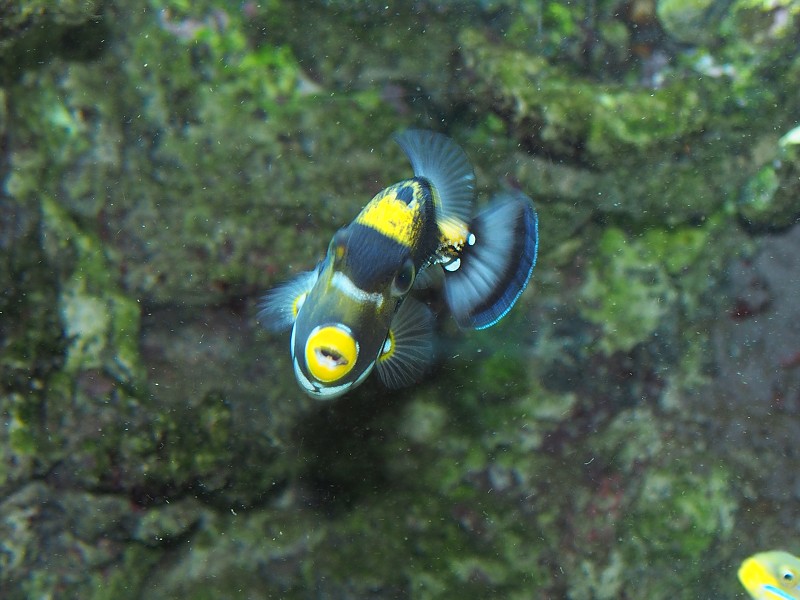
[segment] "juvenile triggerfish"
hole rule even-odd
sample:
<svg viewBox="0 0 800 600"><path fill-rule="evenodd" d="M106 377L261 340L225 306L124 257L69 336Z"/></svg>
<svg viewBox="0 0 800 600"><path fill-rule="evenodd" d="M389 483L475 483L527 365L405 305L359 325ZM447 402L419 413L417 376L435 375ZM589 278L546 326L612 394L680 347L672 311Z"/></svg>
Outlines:
<svg viewBox="0 0 800 600"><path fill-rule="evenodd" d="M531 200L521 192L504 192L473 218L471 214L475 192L475 175L464 151L444 134L410 129L393 137L410 160L415 176L383 189L364 207L352 223L335 232L324 259L315 268L269 291L260 304L259 320L267 329L278 331L291 328L291 358L298 383L310 396L330 400L360 385L375 366L383 383L390 388L402 387L418 380L432 360L432 315L426 306L408 296L420 273L443 271L444 298L460 327L482 329L495 324L511 309L530 279L537 258L538 240L538 219Z"/></svg>
<svg viewBox="0 0 800 600"><path fill-rule="evenodd" d="M739 580L754 600L800 600L800 558L784 551L768 551L753 555L744 561L738 571Z"/></svg>

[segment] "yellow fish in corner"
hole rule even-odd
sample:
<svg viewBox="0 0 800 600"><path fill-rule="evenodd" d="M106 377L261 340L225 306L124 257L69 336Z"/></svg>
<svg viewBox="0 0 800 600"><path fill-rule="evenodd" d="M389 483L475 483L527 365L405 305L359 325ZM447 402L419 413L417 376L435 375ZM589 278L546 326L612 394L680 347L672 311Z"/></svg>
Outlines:
<svg viewBox="0 0 800 600"><path fill-rule="evenodd" d="M740 581L753 599L758 600L800 600L800 558L784 551L769 551L756 554L746 559L739 568L738 575Z"/></svg>
<svg viewBox="0 0 800 600"><path fill-rule="evenodd" d="M464 151L447 136L429 131L409 130L394 137L411 162L413 177L383 189L363 208L354 221L334 234L325 257L315 268L268 292L261 302L259 320L267 329L278 331L291 328L290 355L298 384L307 394L322 400L332 399L357 387L374 368L387 388L395 388L415 383L432 360L432 317L427 307L409 296L415 284L437 272L442 274L444 298L456 322L463 328L480 329L492 326L509 311L527 285L536 262L538 243L538 219L531 200L521 192L509 191L499 195L475 215L472 209L475 192L475 174Z"/></svg>

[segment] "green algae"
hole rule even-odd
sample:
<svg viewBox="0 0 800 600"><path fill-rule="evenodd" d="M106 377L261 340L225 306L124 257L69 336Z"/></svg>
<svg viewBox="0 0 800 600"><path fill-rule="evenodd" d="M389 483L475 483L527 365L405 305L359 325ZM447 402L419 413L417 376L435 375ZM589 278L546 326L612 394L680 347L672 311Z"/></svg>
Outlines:
<svg viewBox="0 0 800 600"><path fill-rule="evenodd" d="M48 42L72 32L78 31L88 22L96 21L100 12L101 2L90 0L66 0L56 3L45 0L28 0L21 2L4 2L0 4L0 69L0 82L19 73L21 64L35 68L36 61L31 59L31 55L38 58L51 51Z"/></svg>
<svg viewBox="0 0 800 600"><path fill-rule="evenodd" d="M619 350L627 352L656 332L663 320L667 316L676 297L676 293L667 274L658 263L653 263L644 256L646 245L643 241L628 239L621 230L609 229L604 232L593 259L593 268L588 274L582 290L582 296L585 302L582 308L583 314L602 329L599 346L603 352L612 353Z"/></svg>
<svg viewBox="0 0 800 600"><path fill-rule="evenodd" d="M479 97L484 93L495 99L495 109L505 115L520 136L536 128L536 139L543 147L559 155L571 155L576 147L584 148L587 153L583 160L597 167L609 166L619 161L621 154L653 149L657 145L673 145L701 129L708 116L699 92L686 82L676 81L660 90L643 89L638 90L569 77L554 68L545 58L512 48L494 47L477 31L465 31L461 36L466 65L480 73L480 86L471 93Z"/></svg>
<svg viewBox="0 0 800 600"><path fill-rule="evenodd" d="M569 597L614 598L636 589L646 589L653 598L696 598L698 583L705 577L704 561L718 562L713 552L734 535L738 502L732 492L729 469L722 465L696 465L693 460L702 449L698 443L689 451L685 442L674 443L674 433L661 431L656 434L657 446L616 465L631 472L631 479L614 470L601 479L593 494L584 495L583 489L576 499L576 514L584 515L573 532L581 546L565 557L565 562L584 576L570 579ZM612 552L597 552L598 547L615 539L627 540L626 544L616 544ZM664 571L674 571L669 578L664 578ZM643 431L637 430L636 435L648 435Z"/></svg>
<svg viewBox="0 0 800 600"><path fill-rule="evenodd" d="M602 439L597 440L592 446L605 460L617 470L624 473L632 473L640 463L653 461L664 451L665 445L663 437L664 433L658 422L658 415L646 407L636 407L621 412L615 416L605 429Z"/></svg>
<svg viewBox="0 0 800 600"><path fill-rule="evenodd" d="M663 0L657 3L656 11L660 22L671 37L682 42L698 45L714 43L719 24L714 22L714 15L721 11L715 11L713 3L709 0Z"/></svg>
<svg viewBox="0 0 800 600"><path fill-rule="evenodd" d="M639 77L631 61L621 72L589 74L579 68L589 22L601 40L583 65L625 64L630 35L625 24L605 18L606 2L594 16L553 3L526 4L519 21L502 12L516 3L494 2L508 33L500 36L433 3L421 3L427 30L420 36L418 15L390 16L384 7L315 3L297 29L297 11L281 1L220 12L216 3L152 2L141 13L106 7L114 44L90 65L60 56L25 74L3 94L3 120L15 123L5 191L17 205L41 214L43 239L30 235L1 274L16 283L2 314L42 323L42 328L12 327L2 357L5 421L1 485L56 471L56 485L92 490L81 502L112 514L124 527L102 519L73 548L90 563L91 580L46 573L29 560L38 542L23 513L9 513L21 545L11 553L15 575L28 576L24 594L46 596L58 588L98 597L265 595L304 598L310 591L347 597L617 597L621 594L670 597L714 587L714 543L728 539L738 500L725 466L694 469L716 452L699 444L682 451L668 441L695 411L689 385L702 383L703 336L696 334L700 299L729 245L715 243L732 222L720 213L744 189L741 211L757 209L767 227L783 221L767 204L777 190L768 177L791 181L754 147L750 134L776 122L773 91L755 92L766 66L735 64L736 78L680 69L695 60L678 57L660 89L628 84ZM531 290L498 329L463 336L444 324L442 356L425 384L390 396L373 387L328 413L343 417L296 430L314 411L294 385L285 340L250 334L255 296L281 278L314 265L332 231L350 220L372 193L409 172L401 153L387 141L392 131L419 122L445 128L469 148L480 175L481 194L505 177L535 196L542 220L542 258ZM641 399L658 407L627 405L590 385L612 369L648 371L646 352L657 340L667 338L681 357L661 359L667 390ZM558 361L576 363L584 380L543 377ZM659 6L680 24L693 7L672 2ZM111 531L119 554L102 558L100 536ZM115 493L119 507L92 504L97 489ZM677 564L693 566L667 584L662 577ZM64 507L64 514L81 513L77 503ZM569 335L554 327L569 320ZM717 54L724 65L736 52Z"/></svg>
<svg viewBox="0 0 800 600"><path fill-rule="evenodd" d="M144 587L143 593L163 597L178 597L211 598L232 594L242 598L252 594L278 594L287 598L300 598L305 588L301 581L282 575L287 567L305 560L322 535L322 531L309 531L302 526L302 515L272 510L262 510L240 515L205 515L203 531L188 544L177 547L170 556L176 568L155 574ZM314 574L309 572L306 585L314 586Z"/></svg>
<svg viewBox="0 0 800 600"><path fill-rule="evenodd" d="M696 561L713 543L730 535L733 529L736 503L731 501L730 474L726 468L712 468L707 472L687 474L680 478L675 478L672 466L670 472L652 472L643 483L640 511L633 514L642 521L637 525L636 530L641 540L649 539L649 535L657 531L663 540L667 540L664 545L669 554L684 557L690 561ZM668 498L671 511L663 512L656 508ZM661 552L663 548L656 547L648 549L655 554ZM671 535L664 536L665 531Z"/></svg>
<svg viewBox="0 0 800 600"><path fill-rule="evenodd" d="M69 342L64 369L73 373L80 369L97 369L110 362L130 378L141 377L141 368L138 363L138 335L140 323L140 312L136 302L115 289L109 270L109 264L99 240L77 228L66 213L52 199L42 198L43 234L49 249L54 255L65 251L74 257L74 269L64 282L59 301L64 333Z"/></svg>
<svg viewBox="0 0 800 600"><path fill-rule="evenodd" d="M149 547L157 548L166 544L176 543L187 538L203 518L207 516L207 510L199 502L190 500L183 500L148 509L138 522L131 537Z"/></svg>
<svg viewBox="0 0 800 600"><path fill-rule="evenodd" d="M633 239L619 229L607 228L592 253L588 272L581 291L582 298L581 313L603 330L599 345L603 352L628 351L657 332L667 317L693 308L693 301L686 297L684 289L702 285L701 281L694 281L694 272L720 224L720 218L710 218L702 227L685 226L666 229L649 229Z"/></svg>
<svg viewBox="0 0 800 600"><path fill-rule="evenodd" d="M2 503L3 515L0 525L3 534L0 555L3 571L0 587L4 597L54 597L63 589L90 591L88 585L93 572L98 573L113 565L123 550L127 524L131 516L130 505L125 498L110 496L95 492L90 493L71 490L54 490L41 481L26 483L5 496Z"/></svg>
<svg viewBox="0 0 800 600"><path fill-rule="evenodd" d="M134 544L130 544L126 550L118 567L105 573L94 574L88 587L91 600L109 600L118 599L122 600L140 598L142 591L152 572L164 558L164 552L160 549L155 550Z"/></svg>
<svg viewBox="0 0 800 600"><path fill-rule="evenodd" d="M769 145L764 153L765 164L746 182L741 191L737 204L737 213L744 223L753 230L758 232L772 229L777 230L786 228L795 223L800 215L796 201L797 194L800 189L797 182L800 175L800 155L797 128L793 128L779 139L777 144L773 143Z"/></svg>

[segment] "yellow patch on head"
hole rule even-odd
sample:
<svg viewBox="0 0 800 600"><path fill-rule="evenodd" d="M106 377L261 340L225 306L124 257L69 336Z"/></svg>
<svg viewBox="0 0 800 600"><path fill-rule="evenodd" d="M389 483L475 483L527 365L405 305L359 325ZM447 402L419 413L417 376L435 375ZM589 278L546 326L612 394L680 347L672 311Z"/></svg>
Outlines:
<svg viewBox="0 0 800 600"><path fill-rule="evenodd" d="M339 326L326 326L314 330L308 338L305 348L305 360L309 371L314 378L323 383L329 383L337 381L349 373L354 366L358 355L358 345L352 336Z"/></svg>
<svg viewBox="0 0 800 600"><path fill-rule="evenodd" d="M420 203L416 199L408 203L397 197L398 186L390 186L375 196L356 218L356 222L376 230L387 237L398 243L408 247L413 247L417 242L421 226Z"/></svg>

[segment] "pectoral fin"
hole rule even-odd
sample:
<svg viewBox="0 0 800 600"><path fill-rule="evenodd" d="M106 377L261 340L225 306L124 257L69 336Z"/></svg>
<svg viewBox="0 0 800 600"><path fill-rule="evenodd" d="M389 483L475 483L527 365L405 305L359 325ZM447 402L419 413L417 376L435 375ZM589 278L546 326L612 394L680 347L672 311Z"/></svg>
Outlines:
<svg viewBox="0 0 800 600"><path fill-rule="evenodd" d="M294 278L268 291L259 304L259 311L256 317L262 326L271 331L276 332L285 330L292 326L307 295L313 287L318 277L319 269L302 273Z"/></svg>
<svg viewBox="0 0 800 600"><path fill-rule="evenodd" d="M406 298L393 319L383 348L376 362L376 368L383 383L388 387L394 389L409 385L420 379L432 361L432 315L429 309L423 304L410 298Z"/></svg>

